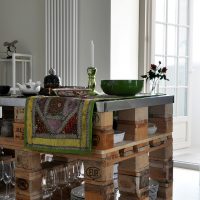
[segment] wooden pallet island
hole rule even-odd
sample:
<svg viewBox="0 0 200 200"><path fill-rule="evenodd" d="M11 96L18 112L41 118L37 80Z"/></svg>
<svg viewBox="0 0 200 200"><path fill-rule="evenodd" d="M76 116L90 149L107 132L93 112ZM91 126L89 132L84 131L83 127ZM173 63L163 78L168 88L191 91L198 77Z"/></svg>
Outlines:
<svg viewBox="0 0 200 200"><path fill-rule="evenodd" d="M173 173L173 155L172 151L173 141L172 137L173 125L173 108L174 96L162 95L160 96L149 96L130 99L103 101L96 102L93 125L93 144L92 153L87 155L69 154L61 154L57 153L53 154L56 160L64 161L80 159L84 161L85 195L85 199L90 200L114 200L113 168L114 164L119 163L118 170L118 176L119 190L121 195L118 199L122 200L127 199L149 200L149 178L156 179L159 183L158 199L164 199L168 200L172 199ZM16 172L16 200L38 200L42 198L41 184L42 178L41 152L34 152L24 148L22 134L23 130L14 128L19 131L16 137L10 138L4 137L0 137L0 147L15 150ZM24 110L26 98L0 97L0 106L6 107L6 112L14 112L10 114L3 114L3 116L13 116L13 121L18 127L24 122ZM114 145L113 115L114 110L118 112L118 123L117 130L125 131L125 140ZM157 132L153 135L148 135L148 122L153 122L158 127Z"/></svg>

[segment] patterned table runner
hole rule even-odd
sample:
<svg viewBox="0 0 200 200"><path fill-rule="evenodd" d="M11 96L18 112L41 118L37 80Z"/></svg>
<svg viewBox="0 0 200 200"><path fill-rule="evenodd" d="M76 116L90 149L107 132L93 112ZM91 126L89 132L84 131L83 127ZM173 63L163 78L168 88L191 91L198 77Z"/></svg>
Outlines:
<svg viewBox="0 0 200 200"><path fill-rule="evenodd" d="M27 98L26 104L25 123L25 147L34 150L57 153L75 153L79 154L89 152L91 152L92 142L92 124L93 110L95 101L91 99L86 99L66 97L43 97L31 97Z"/></svg>

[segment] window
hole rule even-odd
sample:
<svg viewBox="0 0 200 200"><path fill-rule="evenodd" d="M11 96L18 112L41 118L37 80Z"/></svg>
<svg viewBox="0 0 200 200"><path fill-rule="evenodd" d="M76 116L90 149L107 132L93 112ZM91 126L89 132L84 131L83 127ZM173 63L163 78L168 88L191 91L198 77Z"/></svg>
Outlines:
<svg viewBox="0 0 200 200"><path fill-rule="evenodd" d="M160 82L160 92L166 93L170 95L175 95L174 112L174 116L187 116L188 114L187 104L188 98L188 76L189 54L189 33L190 29L189 20L189 0L155 0L155 16L153 16L153 24L154 28L153 39L152 51L154 63L158 63L158 61L161 61L163 66L167 66L168 70L167 75L170 80L165 82L163 81Z"/></svg>

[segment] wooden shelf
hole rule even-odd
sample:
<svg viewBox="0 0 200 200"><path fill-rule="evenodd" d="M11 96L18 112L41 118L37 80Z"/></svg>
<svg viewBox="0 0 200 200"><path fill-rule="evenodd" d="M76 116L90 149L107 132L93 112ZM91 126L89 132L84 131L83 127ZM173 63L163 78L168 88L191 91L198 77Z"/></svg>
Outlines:
<svg viewBox="0 0 200 200"><path fill-rule="evenodd" d="M158 133L144 140L136 141L125 141L118 143L112 148L105 150L93 150L91 154L80 155L70 154L53 154L57 156L63 157L87 160L93 160L104 159L108 157L108 155L113 154L111 153L119 152L120 150L139 145L145 143L155 140L165 138L172 135L172 133L160 134ZM12 138L6 137L0 137L0 146L4 147L4 148L16 150L17 149L23 149L24 147L23 141L17 141ZM166 145L164 145L163 144L156 147L152 147L149 149L146 150L150 151L157 150L162 148ZM142 152L137 152L140 154L144 153L147 151L145 150ZM124 157L122 160L128 159L128 157ZM131 157L135 157L133 154ZM120 159L117 160L120 161Z"/></svg>
<svg viewBox="0 0 200 200"><path fill-rule="evenodd" d="M164 138L172 135L172 133L166 133L164 134L158 133L152 136L150 136L146 139L138 141L128 141L126 140L122 142L116 144L114 147L107 150L97 150L93 151L93 153L102 155L114 152L118 150L119 150L130 147L145 143L158 139Z"/></svg>
<svg viewBox="0 0 200 200"><path fill-rule="evenodd" d="M0 146L4 148L15 150L22 149L24 148L24 142L22 141L17 141L13 139L15 138L9 137L0 137Z"/></svg>

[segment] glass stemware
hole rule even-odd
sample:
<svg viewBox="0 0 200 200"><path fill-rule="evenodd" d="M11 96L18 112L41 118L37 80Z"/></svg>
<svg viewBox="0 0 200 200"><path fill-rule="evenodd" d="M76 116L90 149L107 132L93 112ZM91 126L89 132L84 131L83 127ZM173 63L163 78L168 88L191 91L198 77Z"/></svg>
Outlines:
<svg viewBox="0 0 200 200"><path fill-rule="evenodd" d="M4 180L3 179L3 161L0 161L0 181ZM4 197L2 196L4 195L0 194L0 198Z"/></svg>
<svg viewBox="0 0 200 200"><path fill-rule="evenodd" d="M51 199L53 193L56 189L56 179L55 170L53 169L46 169L48 170L44 170L42 181L42 189L44 192L44 196L45 198L48 197Z"/></svg>
<svg viewBox="0 0 200 200"><path fill-rule="evenodd" d="M3 179L3 161L0 161L0 181L4 180Z"/></svg>
<svg viewBox="0 0 200 200"><path fill-rule="evenodd" d="M73 168L73 173L75 186L79 186L81 185L83 181L82 170L82 161L80 160L78 160L74 163Z"/></svg>
<svg viewBox="0 0 200 200"><path fill-rule="evenodd" d="M62 164L61 166L55 168L56 178L57 189L59 193L60 194L55 194L60 196L60 200L63 200L63 192L66 185L66 171L65 166L64 168Z"/></svg>
<svg viewBox="0 0 200 200"><path fill-rule="evenodd" d="M11 182L10 183L12 184L9 184L10 196L9 200L15 200L15 190L13 190L13 187L15 187L15 163L13 160L11 163L11 174L12 174L11 178Z"/></svg>
<svg viewBox="0 0 200 200"><path fill-rule="evenodd" d="M0 156L4 156L4 152L3 147L0 147Z"/></svg>
<svg viewBox="0 0 200 200"><path fill-rule="evenodd" d="M4 199L9 199L10 194L8 192L8 185L11 181L12 174L11 163L9 162L4 162L3 167L3 180L6 185L6 193L4 197Z"/></svg>
<svg viewBox="0 0 200 200"><path fill-rule="evenodd" d="M12 174L11 181L12 186L15 186L15 163L13 160L11 163Z"/></svg>

